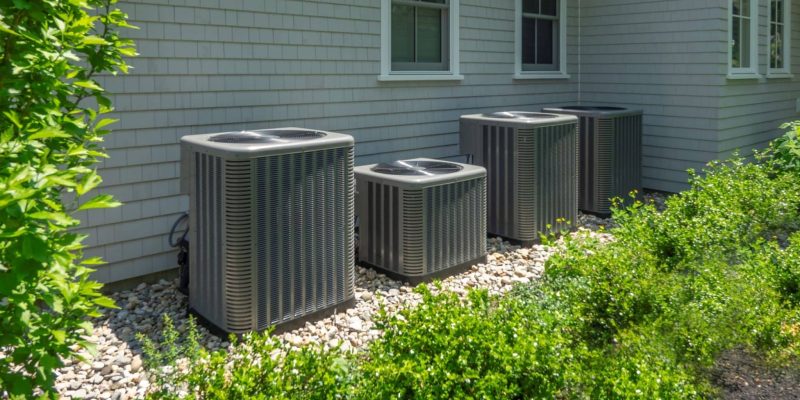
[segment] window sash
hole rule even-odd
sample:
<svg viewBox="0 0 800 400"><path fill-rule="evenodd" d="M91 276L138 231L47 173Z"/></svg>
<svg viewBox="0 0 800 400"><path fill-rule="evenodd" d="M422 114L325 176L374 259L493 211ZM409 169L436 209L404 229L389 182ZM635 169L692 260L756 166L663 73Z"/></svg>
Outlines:
<svg viewBox="0 0 800 400"><path fill-rule="evenodd" d="M757 69L757 64L756 59L758 51L757 43L758 0L729 0L730 13L729 46L729 60L730 72L736 74L747 74L756 73Z"/></svg>
<svg viewBox="0 0 800 400"><path fill-rule="evenodd" d="M788 52L790 36L789 30L791 25L787 24L789 20L789 3L785 0L770 0L769 13L769 17L768 64L768 71L788 71Z"/></svg>
<svg viewBox="0 0 800 400"><path fill-rule="evenodd" d="M560 3L556 1L555 10L555 15L526 12L521 13L522 23L521 21L520 37L522 49L520 56L520 64L521 72L547 72L558 71L561 69L560 50L560 34L561 26ZM534 54L533 56L535 61L539 61L538 24L534 29L534 33L533 37L525 35L524 25L526 20L545 21L552 21L552 26L550 50L550 55L551 63L526 63L524 56L526 52L525 48L528 41L534 40L533 47Z"/></svg>
<svg viewBox="0 0 800 400"><path fill-rule="evenodd" d="M413 31L413 61L394 61L394 50L391 45L392 41L390 37L390 48L389 53L391 65L391 71L401 72L410 71L428 71L437 72L448 71L450 68L450 42L449 34L450 26L450 3L446 0L442 3L436 3L417 0L418 1L404 0L391 0L390 8L395 5L412 7L414 16L414 26L409 28ZM431 9L440 10L439 32L440 40L439 48L440 56L440 62L426 62L416 61L419 57L420 44L419 15L418 9ZM394 24L394 15L390 11L390 24ZM393 30L390 26L390 36Z"/></svg>

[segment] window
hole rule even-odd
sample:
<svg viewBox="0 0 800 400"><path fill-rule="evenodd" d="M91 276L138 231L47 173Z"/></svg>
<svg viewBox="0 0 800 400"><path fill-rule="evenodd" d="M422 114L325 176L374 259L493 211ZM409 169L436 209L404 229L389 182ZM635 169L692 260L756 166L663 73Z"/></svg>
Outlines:
<svg viewBox="0 0 800 400"><path fill-rule="evenodd" d="M769 34L768 49L768 75L786 74L790 74L790 34L791 30L790 21L790 6L791 2L788 0L770 0Z"/></svg>
<svg viewBox="0 0 800 400"><path fill-rule="evenodd" d="M730 50L729 65L731 75L742 74L751 75L756 75L758 70L757 65L757 57L758 49L757 45L758 27L758 0L731 0L730 33Z"/></svg>
<svg viewBox="0 0 800 400"><path fill-rule="evenodd" d="M458 54L458 0L383 0L382 29L382 39L381 80L458 79Z"/></svg>
<svg viewBox="0 0 800 400"><path fill-rule="evenodd" d="M565 60L566 46L566 0L517 0L517 10L516 33L517 37L516 72L516 78L544 78L549 77L566 78L566 64Z"/></svg>

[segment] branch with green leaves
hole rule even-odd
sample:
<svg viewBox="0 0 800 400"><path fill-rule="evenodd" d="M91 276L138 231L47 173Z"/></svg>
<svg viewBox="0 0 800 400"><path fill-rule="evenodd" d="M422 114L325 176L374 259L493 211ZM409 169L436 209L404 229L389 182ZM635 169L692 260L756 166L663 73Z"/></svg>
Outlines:
<svg viewBox="0 0 800 400"><path fill-rule="evenodd" d="M79 224L76 213L86 210L120 206L111 196L90 194L103 182L97 171L97 162L107 157L101 145L109 125L117 121L103 116L113 110L110 100L96 80L96 74L128 73L125 57L136 56L134 43L120 34L120 28L135 28L127 23L127 16L109 0L30 1L26 0L0 0L0 304L0 354L0 388L13 398L26 398L36 395L56 397L53 371L61 365L63 359L76 356L78 348L92 349L87 339L93 328L88 318L100 316L102 307L114 307L113 302L98 291L102 285L89 279L93 267L103 262L98 258L85 258L83 252L85 236L74 231Z"/></svg>

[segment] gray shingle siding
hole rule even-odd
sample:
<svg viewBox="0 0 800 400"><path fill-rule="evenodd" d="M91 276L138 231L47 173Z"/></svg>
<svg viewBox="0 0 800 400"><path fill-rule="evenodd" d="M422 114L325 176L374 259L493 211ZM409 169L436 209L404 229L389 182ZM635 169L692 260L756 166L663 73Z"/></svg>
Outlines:
<svg viewBox="0 0 800 400"><path fill-rule="evenodd" d="M685 186L687 168L699 168L718 155L718 109L727 71L727 11L725 1L675 0L671 1L583 0L581 14L581 98L587 104L615 103L644 110L643 167L643 183L645 187L670 191L682 190Z"/></svg>
<svg viewBox="0 0 800 400"><path fill-rule="evenodd" d="M166 245L166 235L173 221L187 208L187 200L179 195L179 137L188 134L284 126L298 126L344 132L357 138L357 165L405 157L452 157L458 154L458 117L463 114L496 109L537 109L546 105L575 102L578 96L576 80L514 81L514 1L461 0L460 12L460 69L465 78L462 82L380 82L380 0L320 1L126 1L121 6L141 30L128 32L136 40L140 56L132 60L132 74L102 81L113 97L119 122L106 142L111 157L101 167L105 182L103 189L126 203L119 209L86 214L82 230L90 234L88 253L105 257L109 264L100 268L95 277L107 283L175 267L175 252ZM573 17L569 23L568 71L577 74L574 55L577 50L577 20Z"/></svg>
<svg viewBox="0 0 800 400"><path fill-rule="evenodd" d="M798 119L797 102L800 97L800 81L797 77L800 71L800 1L792 0L791 9L792 14L791 51L791 72L796 76L792 78L771 78L767 75L768 7L764 1L759 8L759 66L758 71L762 79L731 81L723 88L719 114L719 157L727 156L737 149L744 154L750 153L753 148L765 145L768 141L780 134L779 125L791 119Z"/></svg>

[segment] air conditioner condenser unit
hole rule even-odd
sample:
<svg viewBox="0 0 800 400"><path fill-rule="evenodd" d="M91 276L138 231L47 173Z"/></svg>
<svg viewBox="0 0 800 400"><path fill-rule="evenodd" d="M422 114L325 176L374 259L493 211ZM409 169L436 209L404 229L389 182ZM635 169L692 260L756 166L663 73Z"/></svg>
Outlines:
<svg viewBox="0 0 800 400"><path fill-rule="evenodd" d="M642 130L642 111L616 107L594 106L564 106L556 108L545 108L544 112L573 115L579 118L579 209L602 216L610 215L613 198L620 198L625 201L631 201L629 194L634 190L641 193Z"/></svg>
<svg viewBox="0 0 800 400"><path fill-rule="evenodd" d="M573 228L577 221L577 118L573 116L517 111L508 111L483 114L465 115L460 118L460 139L461 153L471 155L474 164L485 167L487 171L488 232L529 245L540 240L540 233L556 233Z"/></svg>
<svg viewBox="0 0 800 400"><path fill-rule="evenodd" d="M353 138L343 134L296 128L285 128L184 136L181 141L183 185L190 198L190 310L224 332L241 333L276 326L281 329L352 304L354 296L354 244L353 221L354 205Z"/></svg>
<svg viewBox="0 0 800 400"><path fill-rule="evenodd" d="M419 282L454 274L473 265L486 262L486 171L482 167L430 159L413 159L387 163L355 167L357 194L356 206L359 217L359 261L363 265L377 268L391 277L415 284Z"/></svg>

